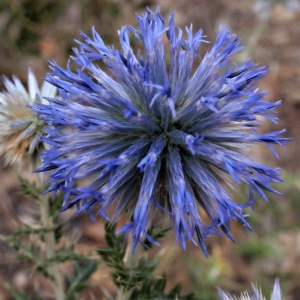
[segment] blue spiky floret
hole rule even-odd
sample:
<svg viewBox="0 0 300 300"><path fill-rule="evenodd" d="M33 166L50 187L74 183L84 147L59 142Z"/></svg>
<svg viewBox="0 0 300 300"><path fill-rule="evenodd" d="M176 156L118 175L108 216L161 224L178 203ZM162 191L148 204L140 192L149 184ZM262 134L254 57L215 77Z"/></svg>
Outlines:
<svg viewBox="0 0 300 300"><path fill-rule="evenodd" d="M267 74L267 67L260 67L250 59L239 66L230 62L230 57L244 47L239 46L240 39L226 28L219 30L215 43L201 60L198 49L203 41L202 29L192 34L192 26L186 29L187 39L182 38L182 30L174 26L174 13L170 17L168 26L161 16L158 8L155 13L148 9L142 16L137 15L139 30L127 25L119 31L121 51L108 47L93 28L93 39L83 34L85 42L78 42L80 49L74 49L75 55L72 59L80 68L75 74L68 66L66 70L51 61L52 74L45 79L60 89L61 99L48 99L50 105L41 104L33 108L41 119L46 120L49 125L44 140L51 147L42 155L43 165L37 170L41 172L49 171L51 187L45 192L61 190L65 193L62 211L76 205L79 212L88 211L92 217L95 206L102 217L114 222L126 211L131 221L119 230L133 234L133 252L138 242L145 237L154 242L147 232L152 220L153 211L160 210L170 217L176 233L176 239L184 249L187 240L194 242L195 232L206 256L207 252L203 239L209 234L223 232L233 240L230 230L230 219L238 220L251 230L243 214L243 208L253 205L255 193L268 200L263 190L278 193L269 184L281 181L278 169L273 169L253 161L249 156L249 146L258 143L282 145L288 140L279 136L285 130L261 134L254 129L261 124L257 116L263 116L275 122L274 109L280 107L280 101L272 103L263 100L265 93L260 92L253 84ZM235 203L222 183L232 186L243 183L249 188L249 201L242 204ZM130 44L129 32L142 44L144 52L136 55ZM210 220L207 224L201 219L199 205ZM107 211L112 205L115 209L109 218Z"/></svg>

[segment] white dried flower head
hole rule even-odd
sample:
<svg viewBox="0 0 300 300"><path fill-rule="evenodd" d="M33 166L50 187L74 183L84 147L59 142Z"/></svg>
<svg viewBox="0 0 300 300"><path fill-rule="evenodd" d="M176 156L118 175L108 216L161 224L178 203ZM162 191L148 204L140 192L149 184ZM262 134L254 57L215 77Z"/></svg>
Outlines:
<svg viewBox="0 0 300 300"><path fill-rule="evenodd" d="M43 121L37 119L33 111L28 106L34 104L36 100L42 101L43 97L53 98L56 94L57 90L54 86L46 82L44 82L43 86L39 89L37 81L33 72L29 68L28 73L28 92L19 79L14 76L10 81L6 76L4 79L5 90L0 95L0 154L4 155L6 164L16 165L18 169L22 168L25 164L29 163L30 168L35 168L39 162L39 155L44 149L44 145L40 138L45 124Z"/></svg>
<svg viewBox="0 0 300 300"><path fill-rule="evenodd" d="M266 299L263 295L261 289L256 285L252 285L252 290L250 295L246 292L241 293L240 297L238 298L234 296L227 294L220 289L219 290L219 294L221 298L221 300L266 300ZM270 300L281 300L283 299L281 295L280 284L278 279L276 279L274 285Z"/></svg>

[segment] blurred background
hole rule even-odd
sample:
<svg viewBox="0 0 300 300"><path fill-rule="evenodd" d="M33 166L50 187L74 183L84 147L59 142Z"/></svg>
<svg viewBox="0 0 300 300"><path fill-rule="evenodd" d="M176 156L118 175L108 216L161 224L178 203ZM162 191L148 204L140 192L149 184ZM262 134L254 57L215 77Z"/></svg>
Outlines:
<svg viewBox="0 0 300 300"><path fill-rule="evenodd" d="M157 271L158 274L167 270L169 291L178 281L183 281L183 292L197 291L203 300L218 299L216 286L238 295L243 290L251 288L251 283L258 282L268 299L275 277L279 278L285 300L300 300L300 176L299 139L300 118L300 3L296 1L202 0L161 1L155 0L64 0L0 0L0 74L10 77L16 74L27 86L27 71L30 66L41 83L46 73L50 71L47 60L54 60L64 68L75 44L74 39L82 40L80 30L90 35L93 25L106 43L119 47L117 30L127 23L136 26L134 12L142 13L147 5L154 10L160 4L162 14L166 19L172 11L176 11L175 23L183 28L193 22L195 31L202 27L208 40L213 42L220 24L227 27L242 38L242 44L248 46L234 58L238 63L251 56L262 65L268 65L269 75L259 83L261 89L270 91L266 98L270 101L282 100L282 108L278 109L279 124L264 123L261 129L264 132L286 128L285 136L294 139L286 146L277 148L280 160L274 157L269 149L261 148L256 151L257 160L270 166L281 168L284 183L275 186L284 196L269 195L269 203L265 203L262 199L257 199L255 210L248 219L254 231L249 232L239 224L232 224L232 230L237 241L235 245L227 238L214 237L206 240L210 254L209 258L205 258L200 249L190 245L185 253L174 242L174 236L170 233L162 244L165 250L162 261ZM0 190L0 234L11 234L20 218L29 213L33 204L31 200L22 196L15 170L5 166L1 157ZM0 299L10 299L4 287L6 282L20 290L33 291L35 286L47 290L45 283L34 275L29 266L15 259L18 254L0 241ZM103 247L103 225L101 219L92 225L87 215L80 215L72 218L67 234L77 236L76 250L90 256L94 247ZM82 299L91 299L91 292L98 299L102 299L101 285L113 293L113 287L108 275L108 270L104 265L93 276L90 281L91 289L82 293ZM241 189L236 201L245 201L248 194ZM1 90L3 86L1 79L0 84Z"/></svg>

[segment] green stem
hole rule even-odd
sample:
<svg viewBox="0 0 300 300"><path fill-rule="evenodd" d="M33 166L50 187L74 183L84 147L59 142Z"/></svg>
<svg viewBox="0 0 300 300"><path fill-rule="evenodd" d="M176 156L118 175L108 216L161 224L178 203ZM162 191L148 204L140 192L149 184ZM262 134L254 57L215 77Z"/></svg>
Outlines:
<svg viewBox="0 0 300 300"><path fill-rule="evenodd" d="M128 236L127 243L123 260L124 266L128 268L129 270L133 270L136 266L137 268L138 263L143 251L142 246L138 244L134 253L135 254L132 254L132 250L133 238L131 232ZM117 300L130 300L131 298L132 290L126 290L126 286L121 288L117 289Z"/></svg>
<svg viewBox="0 0 300 300"><path fill-rule="evenodd" d="M57 264L54 264L47 267L48 273L53 277L52 284L56 300L65 300L65 295L62 275ZM49 199L47 196L41 196L40 201L40 220L44 228L53 228L54 226L53 222L53 218L50 214L50 210ZM55 249L56 243L54 231L53 230L43 234L46 250L46 257L47 259L51 258L55 256Z"/></svg>

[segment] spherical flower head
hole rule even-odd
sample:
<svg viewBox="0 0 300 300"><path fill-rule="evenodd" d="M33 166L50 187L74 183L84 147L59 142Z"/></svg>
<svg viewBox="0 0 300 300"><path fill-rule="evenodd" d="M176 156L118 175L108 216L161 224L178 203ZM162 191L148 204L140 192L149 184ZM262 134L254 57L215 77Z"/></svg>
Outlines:
<svg viewBox="0 0 300 300"><path fill-rule="evenodd" d="M252 288L251 297L248 292L243 292L239 298L237 298L225 293L220 289L219 290L220 299L223 300L266 300L266 299L263 295L261 289L256 285L252 285ZM274 285L270 300L281 300L283 299L281 295L280 284L278 279L276 279Z"/></svg>
<svg viewBox="0 0 300 300"><path fill-rule="evenodd" d="M193 34L192 26L186 29L187 39L183 38L182 30L174 25L174 13L166 24L158 9L155 13L148 9L142 16L137 15L138 29L128 26L119 31L121 51L107 46L93 28L93 39L83 34L85 42L79 42L80 48L75 50L73 61L80 67L76 73L72 72L69 66L65 70L52 61L53 74L46 79L60 89L64 101L49 99L51 106L41 104L35 108L41 120L47 121L49 125L48 136L43 140L52 147L42 155L43 164L37 171L49 171L51 187L45 192L61 190L65 193L62 211L76 205L79 212L88 211L93 219L93 211L97 210L102 217L115 222L122 212L126 212L131 221L120 230L133 235L133 248L146 237L151 242L155 242L147 233L156 211L160 211L172 221L177 241L184 249L187 239L197 244L194 238L196 234L203 251L207 255L204 239L210 233L217 234L224 233L233 240L230 230L230 220L237 220L250 229L243 213L244 207L253 206L255 193L267 200L264 190L277 193L269 184L281 181L279 171L254 162L249 156L249 146L256 143L283 144L286 140L278 136L282 131L260 134L254 129L261 124L257 116L263 116L275 121L272 111L280 106L280 102L270 103L263 100L265 93L259 92L254 83L267 74L267 69L249 60L239 66L230 62L230 57L244 47L239 47L240 39L226 28L219 30L215 43L202 59L199 54L199 46L203 42L202 29ZM227 189L243 183L249 188L249 199L245 204L234 203ZM132 48L129 33L138 41L142 48L136 55ZM107 211L110 207L115 208L109 217ZM203 222L201 214L206 215Z"/></svg>
<svg viewBox="0 0 300 300"><path fill-rule="evenodd" d="M44 96L53 98L55 96L57 88L47 82L45 82L40 90L33 72L29 68L28 75L28 83L29 93L25 88L19 79L14 76L12 81L5 77L4 80L5 89L0 95L0 154L5 156L6 164L13 164L20 168L27 163L29 163L31 168L36 168L40 163L40 158L39 156L44 149L44 144L41 140L40 136L45 125L43 121L37 119L36 115L33 112L28 106L33 105L36 99L43 99L40 97Z"/></svg>

